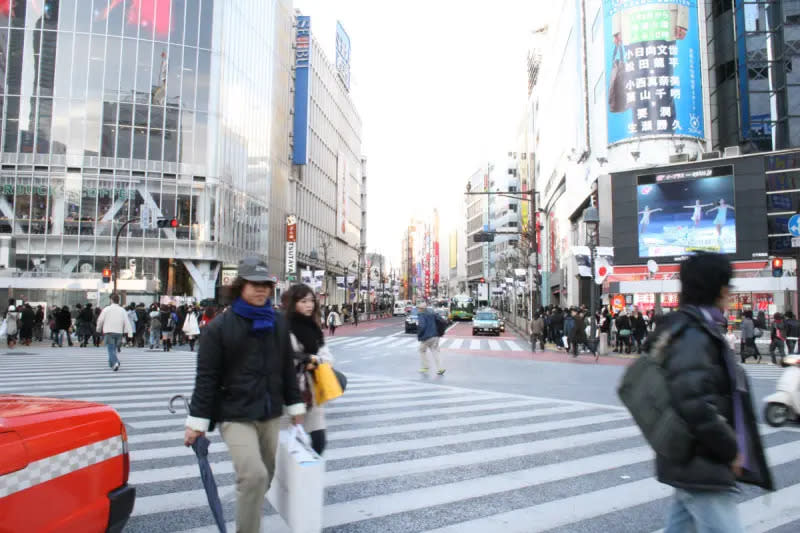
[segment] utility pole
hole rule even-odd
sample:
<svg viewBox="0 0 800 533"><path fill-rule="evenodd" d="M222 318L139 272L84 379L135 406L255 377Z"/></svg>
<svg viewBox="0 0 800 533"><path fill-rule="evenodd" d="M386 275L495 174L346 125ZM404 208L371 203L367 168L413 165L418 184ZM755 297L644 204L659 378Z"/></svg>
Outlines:
<svg viewBox="0 0 800 533"><path fill-rule="evenodd" d="M122 233L125 228L130 224L134 222L139 220L139 218L131 218L124 222L117 232L115 239L114 256L114 266L113 293L117 295L117 286L119 274L119 240Z"/></svg>
<svg viewBox="0 0 800 533"><path fill-rule="evenodd" d="M486 264L484 275L487 285L487 307L491 307L491 284L489 280L489 273L491 261L491 253L490 244L487 240L485 244ZM487 195L486 199L487 203L487 224L486 230L491 232L491 195ZM487 194L491 189L491 163L487 161L487 175L485 184Z"/></svg>
<svg viewBox="0 0 800 533"><path fill-rule="evenodd" d="M323 250L323 267L324 271L323 278L324 283L323 286L323 290L325 297L325 303L329 305L328 294L328 279L329 275L328 270L328 250L331 244L330 237L320 239L320 246Z"/></svg>

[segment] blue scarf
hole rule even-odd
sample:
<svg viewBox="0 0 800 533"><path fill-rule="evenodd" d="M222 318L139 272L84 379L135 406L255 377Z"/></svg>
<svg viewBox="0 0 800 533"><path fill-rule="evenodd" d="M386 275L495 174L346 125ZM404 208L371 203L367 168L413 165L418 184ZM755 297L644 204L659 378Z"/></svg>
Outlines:
<svg viewBox="0 0 800 533"><path fill-rule="evenodd" d="M232 305L232 310L238 315L244 318L252 320L252 331L256 333L262 333L270 330L274 327L275 315L271 301L269 299L264 306L254 306L247 303L240 297L235 300Z"/></svg>

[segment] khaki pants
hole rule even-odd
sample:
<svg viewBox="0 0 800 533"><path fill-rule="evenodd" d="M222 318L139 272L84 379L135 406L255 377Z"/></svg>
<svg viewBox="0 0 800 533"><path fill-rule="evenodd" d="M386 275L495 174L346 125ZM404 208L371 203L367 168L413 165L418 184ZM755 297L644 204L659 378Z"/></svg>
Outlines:
<svg viewBox="0 0 800 533"><path fill-rule="evenodd" d="M421 362L421 368L428 368L428 364L427 351L430 350L438 371L442 369L439 354L439 337L433 337L419 343L419 350Z"/></svg>
<svg viewBox="0 0 800 533"><path fill-rule="evenodd" d="M236 475L237 512L236 521L236 532L241 533L259 533L264 498L274 475L280 425L280 417L265 421L237 422L223 422L219 429L231 455Z"/></svg>

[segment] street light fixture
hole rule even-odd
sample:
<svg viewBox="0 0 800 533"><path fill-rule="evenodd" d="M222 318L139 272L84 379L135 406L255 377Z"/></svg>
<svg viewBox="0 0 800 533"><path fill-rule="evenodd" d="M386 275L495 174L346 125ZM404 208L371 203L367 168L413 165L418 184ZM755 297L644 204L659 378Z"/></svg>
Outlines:
<svg viewBox="0 0 800 533"><path fill-rule="evenodd" d="M591 272L590 293L590 309L591 341L594 351L598 348L593 344L596 337L596 325L595 280L595 250L597 245L596 238L597 240L600 219L598 210L595 206L590 204L583 212L583 221L586 228L586 237L587 243L590 249L590 268Z"/></svg>

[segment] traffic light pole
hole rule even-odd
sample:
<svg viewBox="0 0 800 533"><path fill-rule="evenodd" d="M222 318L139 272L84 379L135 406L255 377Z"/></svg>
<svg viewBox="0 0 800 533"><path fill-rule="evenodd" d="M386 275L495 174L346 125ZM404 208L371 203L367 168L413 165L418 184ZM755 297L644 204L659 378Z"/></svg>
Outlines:
<svg viewBox="0 0 800 533"><path fill-rule="evenodd" d="M123 223L119 230L117 232L115 239L114 258L114 262L113 293L117 295L117 282L119 275L119 240L122 233L125 228L130 224L139 220L139 218L132 218Z"/></svg>

